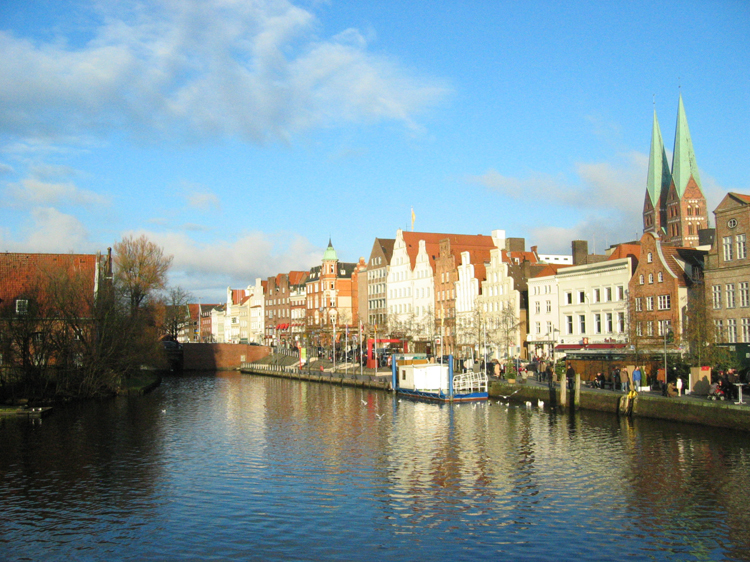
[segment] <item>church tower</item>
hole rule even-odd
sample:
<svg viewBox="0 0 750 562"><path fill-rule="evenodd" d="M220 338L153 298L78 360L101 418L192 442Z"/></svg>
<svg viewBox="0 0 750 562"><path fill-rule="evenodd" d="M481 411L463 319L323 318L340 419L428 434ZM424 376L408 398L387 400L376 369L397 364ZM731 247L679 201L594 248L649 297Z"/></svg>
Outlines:
<svg viewBox="0 0 750 562"><path fill-rule="evenodd" d="M699 243L698 231L708 227L707 203L701 187L700 177L685 113L683 102L680 93L678 109L671 174L667 166L667 162L657 118L655 112L653 126L646 195L643 214L644 232L657 232L665 244L687 247L696 247Z"/></svg>
<svg viewBox="0 0 750 562"><path fill-rule="evenodd" d="M646 193L643 212L644 233L649 232L656 232L661 236L662 232L666 230L667 219L666 210L666 202L669 189L672 180L660 129L655 109L654 110L651 145L650 150Z"/></svg>

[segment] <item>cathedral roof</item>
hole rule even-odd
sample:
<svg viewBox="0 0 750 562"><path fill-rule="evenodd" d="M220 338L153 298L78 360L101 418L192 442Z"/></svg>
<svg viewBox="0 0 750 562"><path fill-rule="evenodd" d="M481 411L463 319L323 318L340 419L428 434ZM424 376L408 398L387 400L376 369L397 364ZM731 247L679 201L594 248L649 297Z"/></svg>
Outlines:
<svg viewBox="0 0 750 562"><path fill-rule="evenodd" d="M671 176L659 124L655 109L654 111L651 145L648 170L647 183L647 192L650 198L652 206L656 209L659 205L659 198L668 191L671 181Z"/></svg>
<svg viewBox="0 0 750 562"><path fill-rule="evenodd" d="M691 176L692 176L697 186L702 190L700 178L691 138L684 109L682 98L680 93L678 108L678 113L675 134L675 138L672 167L672 176L678 196L682 197L684 193Z"/></svg>

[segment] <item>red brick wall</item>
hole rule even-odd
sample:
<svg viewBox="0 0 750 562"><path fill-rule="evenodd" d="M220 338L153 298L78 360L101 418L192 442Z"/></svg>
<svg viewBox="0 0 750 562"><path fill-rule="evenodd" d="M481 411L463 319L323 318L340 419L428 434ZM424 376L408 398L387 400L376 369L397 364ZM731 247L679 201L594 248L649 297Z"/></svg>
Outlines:
<svg viewBox="0 0 750 562"><path fill-rule="evenodd" d="M183 370L194 370L205 371L238 369L242 362L250 362L260 359L269 355L271 351L269 347L263 346L255 346L243 344L225 344L192 343L183 345Z"/></svg>

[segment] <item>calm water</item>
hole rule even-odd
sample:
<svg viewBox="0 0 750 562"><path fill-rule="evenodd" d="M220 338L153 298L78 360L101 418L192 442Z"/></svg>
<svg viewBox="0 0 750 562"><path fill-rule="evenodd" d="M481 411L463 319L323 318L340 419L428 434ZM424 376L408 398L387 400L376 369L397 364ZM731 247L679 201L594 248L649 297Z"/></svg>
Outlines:
<svg viewBox="0 0 750 562"><path fill-rule="evenodd" d="M478 405L444 406L395 399L387 393L233 374L171 378L149 396L58 409L44 421L0 420L0 560L501 560L505 559L660 560L750 560L750 438L747 434L639 420L632 423L609 415L589 413L565 416L534 408Z"/></svg>

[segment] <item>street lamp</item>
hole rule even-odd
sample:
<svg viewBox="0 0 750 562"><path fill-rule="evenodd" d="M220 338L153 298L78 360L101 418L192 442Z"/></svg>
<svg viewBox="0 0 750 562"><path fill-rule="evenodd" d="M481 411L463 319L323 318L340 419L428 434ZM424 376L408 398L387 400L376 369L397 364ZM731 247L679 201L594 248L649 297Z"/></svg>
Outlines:
<svg viewBox="0 0 750 562"><path fill-rule="evenodd" d="M667 345L667 342L672 343L674 340L674 334L673 329L669 328L669 324L665 324L664 328L664 374L665 378L664 385L664 395L667 391L668 377Z"/></svg>

